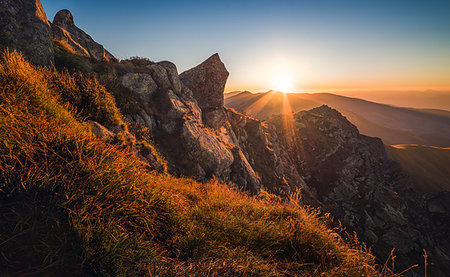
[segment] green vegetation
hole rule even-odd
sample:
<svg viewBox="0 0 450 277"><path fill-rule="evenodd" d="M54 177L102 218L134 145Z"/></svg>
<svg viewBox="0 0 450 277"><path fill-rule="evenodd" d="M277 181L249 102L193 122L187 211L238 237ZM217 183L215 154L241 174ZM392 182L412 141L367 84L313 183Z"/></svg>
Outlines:
<svg viewBox="0 0 450 277"><path fill-rule="evenodd" d="M59 73L30 65L17 53L4 52L0 62L0 265L3 274L16 276L35 275L51 276L72 275L129 276L380 276L389 274L376 271L373 257L356 242L349 244L327 225L327 219L299 205L295 196L283 203L267 193L251 197L216 182L202 184L186 178L179 178L147 172L145 164L132 153L96 138L81 118L88 117L115 124L120 123L116 108L106 92L95 81L80 74ZM81 108L85 101L91 101L92 94L102 99L82 112L83 117L76 116L71 107ZM78 92L89 95L78 98L73 95L77 86L81 88ZM85 77L86 88L82 83Z"/></svg>

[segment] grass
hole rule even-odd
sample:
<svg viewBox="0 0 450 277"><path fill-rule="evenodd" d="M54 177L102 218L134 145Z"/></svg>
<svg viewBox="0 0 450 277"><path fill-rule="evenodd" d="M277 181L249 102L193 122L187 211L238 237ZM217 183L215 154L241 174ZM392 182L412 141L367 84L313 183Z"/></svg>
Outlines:
<svg viewBox="0 0 450 277"><path fill-rule="evenodd" d="M63 41L54 40L53 43L55 51L55 67L59 70L68 69L74 71L79 71L84 73L88 73L92 71L94 67L94 61L86 57L77 54L67 42Z"/></svg>
<svg viewBox="0 0 450 277"><path fill-rule="evenodd" d="M373 257L356 241L348 243L329 227L328 219L300 205L296 195L284 202L266 192L253 198L217 182L202 184L187 178L179 178L147 172L145 164L132 153L98 139L63 99L63 85L54 85L62 78L71 78L65 73L50 81L45 76L56 73L30 65L17 53L3 52L0 63L0 263L4 275L23 276L33 274L49 276L73 275L118 276L385 276L391 276L388 270L378 272Z"/></svg>

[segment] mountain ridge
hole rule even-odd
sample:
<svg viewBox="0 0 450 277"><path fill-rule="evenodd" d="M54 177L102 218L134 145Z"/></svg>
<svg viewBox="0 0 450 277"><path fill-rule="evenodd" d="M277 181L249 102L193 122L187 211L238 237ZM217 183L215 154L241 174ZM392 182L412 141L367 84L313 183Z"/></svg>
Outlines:
<svg viewBox="0 0 450 277"><path fill-rule="evenodd" d="M307 94L303 93L301 94L288 94L288 102L294 112L305 109L309 109L317 105L326 104L338 109L358 127L362 133L371 136L381 137L387 144L415 144L434 145L440 147L446 147L450 146L450 120L447 113L441 111L433 112L422 110L404 108L375 103L361 99L324 93ZM248 114L254 117L265 120L269 119L272 114L279 114L283 109L282 105L285 98L281 95L270 96L274 93L252 94L247 92L242 94L235 94L230 97L226 97L226 105L237 110ZM266 105L259 107L258 101ZM374 127L379 130L374 132Z"/></svg>

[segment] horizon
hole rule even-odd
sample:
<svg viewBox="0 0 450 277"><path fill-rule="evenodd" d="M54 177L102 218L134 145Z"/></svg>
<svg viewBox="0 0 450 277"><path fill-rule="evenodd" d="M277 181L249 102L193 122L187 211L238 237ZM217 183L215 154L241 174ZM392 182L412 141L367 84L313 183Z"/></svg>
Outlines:
<svg viewBox="0 0 450 277"><path fill-rule="evenodd" d="M450 92L450 19L447 15L450 10L450 2L438 1L427 2L413 1L362 3L355 1L309 3L305 1L234 1L209 3L204 1L159 3L144 3L140 1L98 1L94 3L84 0L43 0L42 3L50 21L58 10L69 9L74 15L75 23L120 59L136 56L143 56L155 61L168 60L176 64L180 73L199 64L213 53L218 52L230 73L225 91L247 90L252 91L282 90L291 92L356 91L384 90L389 91L423 91L432 90Z"/></svg>

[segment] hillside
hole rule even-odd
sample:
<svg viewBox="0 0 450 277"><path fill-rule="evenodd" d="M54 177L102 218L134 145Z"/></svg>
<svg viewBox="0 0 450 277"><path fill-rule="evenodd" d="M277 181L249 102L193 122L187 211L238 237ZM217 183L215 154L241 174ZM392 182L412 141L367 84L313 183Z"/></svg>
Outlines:
<svg viewBox="0 0 450 277"><path fill-rule="evenodd" d="M247 92L226 96L226 106L233 108L248 115L261 119L267 120L274 114L281 114L287 102L291 111L296 112L313 108L325 104L337 109L353 123L357 126L361 133L369 136L373 136L382 138L385 144L414 144L431 145L441 147L446 147L450 146L450 118L448 112L439 110L413 109L397 107L367 101L359 99L325 93L307 94L309 93L293 94L289 94L285 97L280 93L271 92L254 94Z"/></svg>
<svg viewBox="0 0 450 277"><path fill-rule="evenodd" d="M327 227L325 219L299 205L293 197L288 203L278 201L270 195L262 193L257 197L250 197L217 183L200 184L190 179L173 177L148 171L144 162L119 143L110 144L96 137L83 119L95 120L113 125L121 124L122 118L109 94L98 94L101 104L93 106L80 117L74 111L74 101L66 102L67 91L60 89L66 87L79 90L79 85L96 83L86 77L76 77L30 66L18 53L3 53L0 62L0 122L1 144L0 210L1 266L3 274L14 276L31 274L58 275L71 271L71 275L91 274L110 275L193 275L200 274L273 276L284 275L321 275L370 276L381 275L374 270L373 256L348 245L332 230ZM103 87L90 87L101 92ZM74 83L75 78L81 78L80 83ZM120 132L114 136L120 138Z"/></svg>
<svg viewBox="0 0 450 277"><path fill-rule="evenodd" d="M415 179L421 191L425 193L443 191L450 191L450 148L442 148L417 145L394 145L390 146L386 146L387 153L391 159L400 163L405 170Z"/></svg>

